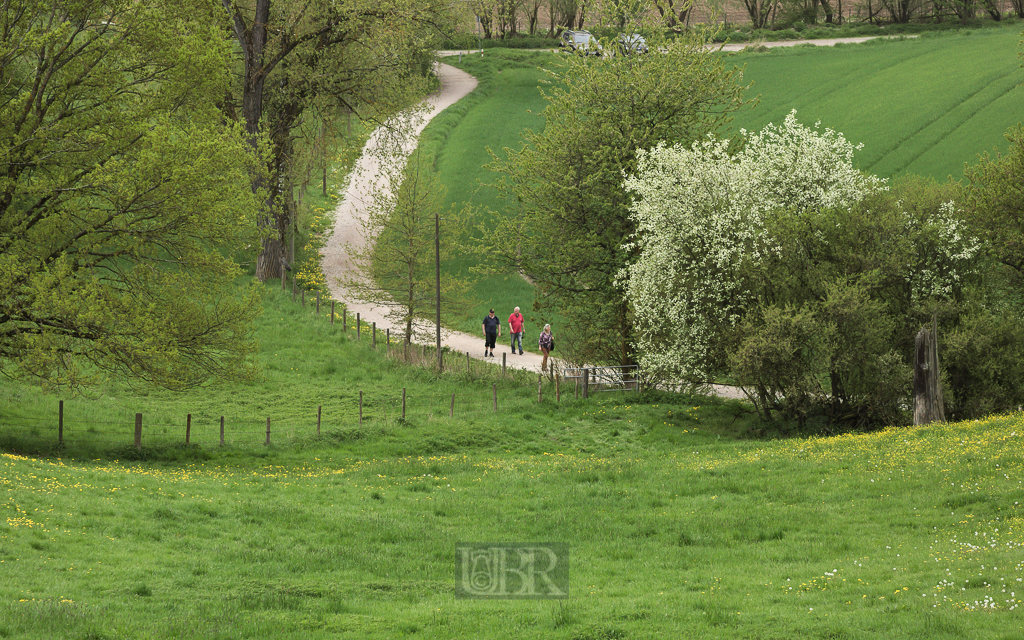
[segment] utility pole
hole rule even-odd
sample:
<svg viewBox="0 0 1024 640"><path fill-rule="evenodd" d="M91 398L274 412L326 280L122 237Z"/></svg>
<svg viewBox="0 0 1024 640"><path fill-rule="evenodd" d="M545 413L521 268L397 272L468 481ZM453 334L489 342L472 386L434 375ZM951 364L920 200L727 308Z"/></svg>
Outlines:
<svg viewBox="0 0 1024 640"><path fill-rule="evenodd" d="M436 297L436 344L438 371L439 374L443 372L443 359L441 347L441 298L440 275L439 224L439 213L435 210L435 255Z"/></svg>

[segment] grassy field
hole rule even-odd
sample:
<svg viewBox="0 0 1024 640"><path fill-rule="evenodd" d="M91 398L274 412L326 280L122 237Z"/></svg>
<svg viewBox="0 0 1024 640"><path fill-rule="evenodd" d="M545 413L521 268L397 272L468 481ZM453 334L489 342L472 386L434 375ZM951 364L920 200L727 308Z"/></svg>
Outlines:
<svg viewBox="0 0 1024 640"><path fill-rule="evenodd" d="M263 377L248 385L214 385L181 394L109 383L88 397L64 398L64 447L56 448L58 397L8 381L0 387L0 615L0 638L531 638L585 640L667 637L736 639L1024 638L1023 418L1019 413L976 422L817 438L758 423L750 407L737 402L675 395L604 393L583 401L553 382L449 354L441 377L418 365L434 354L387 347L348 317L334 320L269 285L257 330ZM537 52L491 52L462 64L483 80L480 91L434 122L428 137L454 200L485 201L484 147L515 145L514 133L539 123ZM460 544L533 542L557 544L567 569L565 599L462 599ZM851 51L892 61L942 58L925 42L818 50L839 59ZM529 306L529 293L515 280L481 280L483 307ZM944 136L971 155L969 128L983 121L1000 133L1007 127L993 105ZM818 52L743 55L749 79L768 68ZM926 105L902 112L898 122L862 129L882 139L916 113L932 109L929 122L941 121L938 90ZM810 77L793 80L794 96L840 113ZM984 95L986 87L967 79L985 60L973 58L972 67L956 66L958 82ZM132 445L135 413L144 414L141 452ZM921 93L945 77L936 70L917 88ZM979 41L957 36L942 41L965 47ZM312 203L315 216L332 206L329 198ZM191 445L184 445L186 415L192 415ZM225 417L225 446L218 445L220 416ZM1016 88L990 103L1006 107ZM869 92L867 80L846 93ZM267 418L272 424L271 445L265 445ZM477 330L479 309L467 315Z"/></svg>
<svg viewBox="0 0 1024 640"><path fill-rule="evenodd" d="M842 132L851 142L865 144L856 159L861 169L888 178L911 174L941 179L962 179L964 164L976 162L979 154L996 148L1005 149L1004 133L1020 121L1020 103L1024 95L1020 65L1018 28L926 34L913 40L819 47L808 45L736 57L745 67L745 79L754 83L751 92L761 97L758 106L736 118L736 125L757 131L770 122L780 122L790 110L796 109L800 120L809 124L820 121L822 126Z"/></svg>
<svg viewBox="0 0 1024 640"><path fill-rule="evenodd" d="M448 189L448 200L453 203L470 202L483 213L476 222L492 228L485 214L503 206L492 189L486 186L495 177L481 167L492 161L488 149L498 153L506 146L518 146L522 130L543 128L543 120L539 115L545 105L537 86L546 77L537 65L540 58L554 63L558 58L536 52L509 50L465 57L460 64L454 57L447 60L475 75L481 82L475 91L428 125L424 138L428 147L435 153L437 170ZM506 319L516 305L526 314L528 336L536 337L544 327L533 320L529 312L533 301L532 287L518 276L479 274L474 267L487 264L486 257L468 254L450 267L470 277L477 304L462 315L458 329L477 335L482 319L492 307L499 318Z"/></svg>
<svg viewBox="0 0 1024 640"><path fill-rule="evenodd" d="M728 136L743 128L756 131L770 122L780 122L789 111L797 108L799 121L840 131L855 144L864 143L855 160L862 169L887 178L916 174L941 180L962 178L964 163L973 163L982 152L1005 148L1004 133L1021 119L1018 106L1022 97L1018 25L974 31L929 33L915 39L828 47L808 45L729 55L732 62L744 68L744 81L754 83L747 97L759 99L756 106L738 113ZM473 55L446 60L479 78L480 87L451 113L429 126L424 136L434 145L438 167L452 202L471 202L485 210L503 206L484 185L495 178L482 166L489 161L488 150L520 146L522 129L543 127L540 113L545 106L537 87L543 76L541 67L558 65L558 53L510 50L487 50L484 56ZM490 306L507 315L516 304L528 310L532 304L532 292L518 277L472 277L478 305L467 310L460 326L465 330L478 330L480 320ZM478 261L477 257L470 256L456 268L467 274ZM485 215L478 222L489 224Z"/></svg>
<svg viewBox="0 0 1024 640"><path fill-rule="evenodd" d="M187 421L191 414L190 443L219 448L221 416L225 423L225 442L230 450L264 450L268 417L271 421L272 443L288 447L314 444L318 410L324 439L335 445L350 439L358 440L374 435L388 440L391 428L398 434L394 455L415 453L401 435L420 422L433 422L453 412L462 420L492 416L496 389L500 412L509 413L537 404L538 376L466 358L464 354L446 353L444 375L438 376L428 368L436 363L436 351L417 346L406 349L396 342L388 347L386 333L378 331L375 349L371 327L363 323L357 337L354 316L342 320L343 307L337 305L334 325L329 321L330 306L323 305L318 316L312 298L303 306L271 283L266 290L263 312L255 326L261 349L256 358L262 370L262 379L247 385L212 384L186 392L175 392L114 382L88 392L92 397L66 398L64 406L64 455L88 456L139 455L133 450L135 414L143 414L143 448L183 447ZM0 387L0 447L6 450L50 454L62 452L55 450L60 397L12 382ZM546 378L540 393L554 399L555 382ZM406 421L401 421L404 389ZM443 448L455 445L439 441L435 446ZM189 448L174 454L188 457ZM431 443L420 442L417 446L430 448ZM360 396L362 400L362 426L360 422ZM566 399L574 390L566 388Z"/></svg>
<svg viewBox="0 0 1024 640"><path fill-rule="evenodd" d="M89 398L66 399L64 449L55 452L56 398L10 383L0 392L0 638L563 638L569 640L665 637L754 638L1024 638L1021 506L1024 420L1016 414L979 422L810 439L757 422L751 408L735 401L662 394L598 394L584 401L567 392L557 402L549 381L539 402L535 377L503 378L495 366L462 371L456 357L441 378L372 347L364 330L356 341L350 318L345 329L269 287L259 330L265 376L260 382L177 394L108 385ZM564 599L462 599L460 544L555 543L567 568ZM142 452L131 446L134 413L145 414ZM217 444L216 416L227 414L226 446ZM185 412L193 413L193 445L183 446ZM272 445L263 444L265 417L275 418ZM402 388L408 391L409 413L398 420ZM355 399L361 389L367 402L361 424ZM494 386L501 388L498 412L490 405ZM317 406L324 417L320 436L314 432ZM455 417L449 417L449 398L457 396Z"/></svg>
<svg viewBox="0 0 1024 640"><path fill-rule="evenodd" d="M436 427L420 424L401 435L410 452L433 435L455 431L463 437L455 451L401 455L383 438L368 436L337 448L322 442L181 464L0 455L0 499L6 523L0 524L0 638L561 638L573 640L619 638L1024 638L1024 583L1020 416L823 439L741 441L717 433L722 406L625 404L618 397L568 405L555 414L536 413ZM554 600L461 599L460 544L542 542L560 544L567 567L566 598Z"/></svg>

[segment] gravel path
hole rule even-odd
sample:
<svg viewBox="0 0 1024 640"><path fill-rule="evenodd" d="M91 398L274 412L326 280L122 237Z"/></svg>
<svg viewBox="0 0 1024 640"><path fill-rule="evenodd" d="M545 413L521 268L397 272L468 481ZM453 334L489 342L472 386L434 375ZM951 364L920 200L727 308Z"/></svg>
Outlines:
<svg viewBox="0 0 1024 640"><path fill-rule="evenodd" d="M351 175L349 183L343 198L334 212L334 229L323 250L322 267L333 298L346 302L351 315L359 313L362 321L376 323L378 329L391 329L394 333L403 330L387 319L387 308L366 304L350 302L354 298L340 285L339 278L352 269L352 263L345 248L346 244L365 246L367 239L363 237L361 224L365 210L373 204L375 194L379 193L380 185L376 184L381 168L371 149L381 142L376 135L371 138ZM477 86L477 80L470 75L449 65L440 64L437 68L442 87L425 100L429 108L424 117L415 124L415 138L402 148L406 156L415 148L416 140L430 119L468 94ZM508 341L507 317L513 310L496 309L496 315L503 320L502 335L495 350L496 358L486 360L500 365L503 352L507 353L506 360L508 366L540 372L542 355L526 352L522 355L512 354ZM442 331L442 344L456 351L469 353L472 357L483 360L483 336L449 331ZM537 339L537 335L526 335L523 342L533 344Z"/></svg>
<svg viewBox="0 0 1024 640"><path fill-rule="evenodd" d="M832 46L838 44L851 44L860 43L874 39L901 36L871 36L867 37L858 37L806 40L733 43L721 45L721 50L731 52L740 51L748 47L763 46L768 48L783 47L790 47L798 45L809 44L817 46ZM719 45L709 45L709 47L717 49Z"/></svg>
<svg viewBox="0 0 1024 640"><path fill-rule="evenodd" d="M375 322L378 329L391 329L397 333L402 330L386 318L388 309L367 304L356 303L340 284L339 278L352 269L352 263L345 248L346 244L365 246L367 240L362 234L361 222L366 209L372 205L380 187L377 182L381 167L371 150L378 141L375 133L370 139L352 174L343 198L334 212L334 229L324 248L322 267L333 298L346 302L349 314L359 313L362 321L369 323ZM468 94L478 85L476 79L451 65L439 64L437 70L442 87L426 99L427 113L415 126L415 137L403 149L406 157L415 148L416 140L430 119ZM502 336L497 345L495 358L485 360L499 365L505 353L507 366L539 372L542 359L542 355L526 352L522 355L514 354L508 343L507 317L513 309L497 309L496 314L502 321ZM442 331L442 344L456 351L469 353L471 357L484 361L483 336L449 331ZM732 398L743 398L742 392L732 387L715 386L712 390L716 395ZM861 42L870 38L849 38L833 40L808 41L821 47L840 42ZM766 42L764 46L792 46L801 42ZM537 335L526 335L523 342L532 345L537 339ZM742 48L749 45L727 45ZM442 54L458 55L457 51Z"/></svg>

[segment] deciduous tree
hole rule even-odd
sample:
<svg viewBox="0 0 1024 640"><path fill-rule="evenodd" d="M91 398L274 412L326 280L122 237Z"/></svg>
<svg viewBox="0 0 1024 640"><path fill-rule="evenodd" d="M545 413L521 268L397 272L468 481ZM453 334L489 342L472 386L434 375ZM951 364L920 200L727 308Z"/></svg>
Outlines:
<svg viewBox="0 0 1024 640"><path fill-rule="evenodd" d="M224 122L213 102L228 90L228 50L205 0L188 0L171 4L140 1L53 2L48 0L24 0L6 4L0 18L0 369L7 375L31 376L51 384L82 384L108 371L176 389L199 384L210 378L246 378L254 372L245 357L252 351L251 320L258 311L257 292L233 288L239 271L229 252L256 240L251 227L256 208L248 183L249 157L242 132Z"/></svg>
<svg viewBox="0 0 1024 640"><path fill-rule="evenodd" d="M972 348L989 340L1004 344L1012 334L1000 317L1012 309L992 286L981 243L946 190L914 183L890 195L879 179L859 173L852 164L854 148L839 133L802 127L792 114L781 124L752 135L741 151L730 155L724 142L710 140L687 147L661 147L641 156L637 173L626 182L637 198L633 210L637 223L636 245L641 255L627 271L627 293L635 308L643 364L671 378L701 384L727 374L739 382L765 417L778 414L802 420L819 413L834 422L869 424L900 422L902 402L909 396L912 337L936 313L955 349L942 364L962 385L951 390L960 416L980 406L1005 406L1010 397L993 395L998 388L983 371L1005 359L1001 354L978 355ZM971 339L969 333L980 326L990 333Z"/></svg>
<svg viewBox="0 0 1024 640"><path fill-rule="evenodd" d="M329 105L365 116L385 118L424 92L433 56L432 39L451 28L453 6L439 0L300 0L293 2L269 0L220 0L230 20L229 30L241 55L242 76L237 98L233 93L224 104L228 114L243 121L254 152L266 145L266 167L252 177L252 191L266 195L259 225L266 231L257 261L257 276L262 280L280 275L285 233L289 217L294 180L291 174L295 131L308 108L316 102L321 110Z"/></svg>
<svg viewBox="0 0 1024 640"><path fill-rule="evenodd" d="M507 209L497 214L496 230L486 238L491 254L502 269L519 271L537 287L538 311L563 317L576 338L565 343L579 346L571 357L588 362L634 363L632 311L615 279L632 254L622 246L636 229L629 213L630 198L622 187L623 175L634 171L638 151L663 143L687 143L718 129L741 103L740 71L726 69L722 59L705 49L706 35L669 41L650 41L651 52L645 55L588 57L568 55L553 69L551 86L545 90L545 125L542 131L524 131L524 147L495 154L491 167L497 174L496 186L506 198ZM605 43L609 53L615 44Z"/></svg>
<svg viewBox="0 0 1024 640"><path fill-rule="evenodd" d="M372 193L372 202L362 212L362 243L346 245L346 250L356 268L341 281L347 292L358 300L388 308L387 317L402 327L404 342L428 339L432 333L439 294L443 317L447 317L454 309L466 308L468 286L465 281L442 271L438 287L435 261L448 262L460 248L458 240L463 234L464 218L456 209L442 210L446 191L433 169L430 158L418 151L406 156L409 145L402 125L394 127L401 119L392 120L393 128L379 128L372 143L379 170L367 192ZM443 219L439 237L436 232L439 217Z"/></svg>

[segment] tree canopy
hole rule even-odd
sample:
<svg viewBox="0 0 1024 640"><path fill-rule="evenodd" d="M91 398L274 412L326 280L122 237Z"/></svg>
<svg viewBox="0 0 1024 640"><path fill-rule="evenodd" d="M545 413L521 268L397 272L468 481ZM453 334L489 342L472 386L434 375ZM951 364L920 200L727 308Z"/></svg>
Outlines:
<svg viewBox="0 0 1024 640"><path fill-rule="evenodd" d="M624 245L636 229L629 215L630 199L622 185L624 175L635 171L637 152L662 143L688 143L719 129L742 103L741 72L725 68L722 58L705 49L707 34L686 38L650 42L651 52L645 55L564 56L551 71L551 84L543 92L548 104L544 111L545 125L542 131L525 131L521 149L507 149L489 165L497 174L496 186L504 197L507 209L496 214L496 229L485 239L500 268L520 272L538 288L536 310L552 319L555 313L568 322L561 334L571 333L574 352L567 356L582 362L635 363L632 313L615 278L631 257Z"/></svg>
<svg viewBox="0 0 1024 640"><path fill-rule="evenodd" d="M257 277L263 280L280 275L286 229L293 212L293 185L301 182L294 147L304 117L330 121L341 112L358 113L379 123L423 94L433 58L432 40L450 29L454 9L449 3L430 0L347 0L341 3L328 0L220 0L228 20L222 23L235 42L240 59L239 81L222 103L227 115L245 124L253 150L265 165L251 177L252 190L265 198L259 223L265 232L257 260Z"/></svg>
<svg viewBox="0 0 1024 640"><path fill-rule="evenodd" d="M891 193L880 179L858 172L852 164L853 146L836 132L801 126L792 113L783 124L750 135L744 148L730 155L724 142L709 140L689 146L661 146L640 155L637 172L626 183L637 199L631 211L638 227L633 246L639 257L624 273L627 294L636 311L641 361L650 372L700 385L726 376L738 382L765 417L778 415L803 421L814 415L860 425L903 422L910 390L913 335L934 317L939 321L944 375L950 383L949 414L966 418L1011 405L1022 396L1008 381L1021 381L1020 310L965 210L955 202L956 188L908 180Z"/></svg>
<svg viewBox="0 0 1024 640"><path fill-rule="evenodd" d="M254 349L250 323L259 306L256 294L233 285L240 272L229 251L254 243L255 200L247 185L251 167L242 131L227 125L213 103L228 92L228 49L206 1L189 0L167 4L129 0L54 3L47 0L24 0L5 6L0 31L0 370L9 375L31 376L53 384L86 384L104 372L113 372L172 388L185 388L214 377L237 378L253 374L245 356Z"/></svg>

